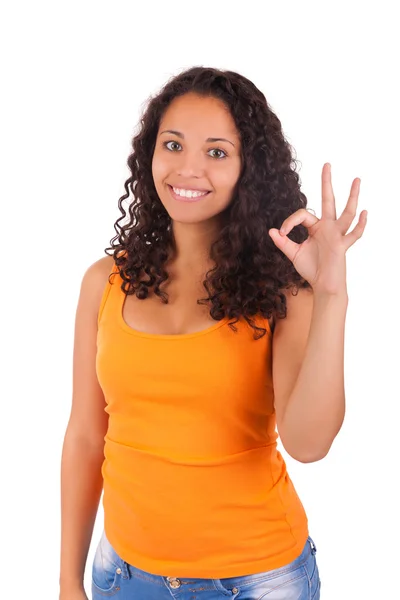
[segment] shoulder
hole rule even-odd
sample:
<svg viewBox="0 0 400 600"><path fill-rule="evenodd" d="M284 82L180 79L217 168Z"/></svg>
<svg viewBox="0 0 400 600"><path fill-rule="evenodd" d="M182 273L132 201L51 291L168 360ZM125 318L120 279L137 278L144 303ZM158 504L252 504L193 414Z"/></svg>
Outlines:
<svg viewBox="0 0 400 600"><path fill-rule="evenodd" d="M277 318L273 315L273 324L274 336L285 338L285 343L290 345L293 337L303 337L308 334L310 324L313 305L313 290L310 286L309 288L298 288L294 294L291 289L282 291L286 299L286 318Z"/></svg>
<svg viewBox="0 0 400 600"><path fill-rule="evenodd" d="M113 257L108 255L99 259L88 268L91 269L100 277L108 277L112 271L115 263Z"/></svg>
<svg viewBox="0 0 400 600"><path fill-rule="evenodd" d="M110 256L106 256L99 259L86 268L83 278L82 283L92 286L97 289L105 286L112 271L114 264L114 258Z"/></svg>
<svg viewBox="0 0 400 600"><path fill-rule="evenodd" d="M285 296L286 300L287 314L286 318L294 319L297 315L303 313L311 308L313 303L313 290L311 286L306 288L298 288L294 294L291 289L287 290L282 290ZM283 321L287 319L277 319L277 321Z"/></svg>
<svg viewBox="0 0 400 600"><path fill-rule="evenodd" d="M111 273L115 264L113 257L106 256L99 259L87 267L85 271L81 282L80 299L80 303L84 305L86 309L92 311L95 315L98 312L102 299L105 290Z"/></svg>
<svg viewBox="0 0 400 600"><path fill-rule="evenodd" d="M296 319L300 318L304 321L304 314L310 314L310 310L312 309L313 299L313 291L311 287L309 288L299 288L295 294L290 290L283 289L282 292L285 296L286 300L286 317L283 319L276 318L273 314L268 320L272 332L273 334L278 324L278 330L286 329L292 325Z"/></svg>

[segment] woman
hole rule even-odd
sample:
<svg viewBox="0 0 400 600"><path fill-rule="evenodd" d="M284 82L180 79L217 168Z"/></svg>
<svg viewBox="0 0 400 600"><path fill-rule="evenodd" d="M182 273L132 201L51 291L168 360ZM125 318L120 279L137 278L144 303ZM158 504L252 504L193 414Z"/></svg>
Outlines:
<svg viewBox="0 0 400 600"><path fill-rule="evenodd" d="M73 400L62 456L62 522L60 600L87 599L83 584L85 564L103 487L104 529L92 566L92 598L116 597L158 600L172 598L210 600L223 597L247 599L319 599L321 589L314 542L309 534L307 516L277 448L278 433L287 453L305 464L325 457L343 422L345 407L343 365L345 316L347 308L345 252L364 232L367 211L363 211L355 228L347 234L356 213L361 179L355 178L345 210L337 220L329 162L322 169L322 219L306 211L307 200L300 187L290 146L283 136L280 122L255 84L237 73L196 66L171 79L146 107L128 162L131 174L119 203L122 215L115 224L117 233L103 257L87 269L82 282L75 327ZM132 192L133 199L127 212L122 204Z"/></svg>

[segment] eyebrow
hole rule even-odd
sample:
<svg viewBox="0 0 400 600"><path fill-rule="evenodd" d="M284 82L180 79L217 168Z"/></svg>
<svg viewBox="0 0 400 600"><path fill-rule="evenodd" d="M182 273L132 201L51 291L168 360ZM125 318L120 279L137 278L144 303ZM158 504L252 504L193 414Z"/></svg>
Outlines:
<svg viewBox="0 0 400 600"><path fill-rule="evenodd" d="M229 140L224 138L216 138L210 137L206 139L206 142L211 143L217 142L219 141L223 141L227 142L231 144L235 147L235 144ZM180 132L175 130L165 130L161 132L160 131L160 136L163 133L169 133L173 134L182 139L184 139L184 135Z"/></svg>

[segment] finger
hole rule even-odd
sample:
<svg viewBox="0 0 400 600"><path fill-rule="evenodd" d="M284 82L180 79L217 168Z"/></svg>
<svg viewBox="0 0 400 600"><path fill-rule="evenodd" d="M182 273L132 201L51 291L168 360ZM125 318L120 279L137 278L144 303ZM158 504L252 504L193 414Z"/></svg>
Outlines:
<svg viewBox="0 0 400 600"><path fill-rule="evenodd" d="M294 226L301 224L308 228L316 224L319 220L316 216L311 214L305 209L300 209L294 213L284 220L280 229L281 235L286 235L292 230Z"/></svg>
<svg viewBox="0 0 400 600"><path fill-rule="evenodd" d="M335 198L334 196L331 178L331 167L330 163L325 163L322 170L322 210L321 217L327 219L336 220L336 213Z"/></svg>
<svg viewBox="0 0 400 600"><path fill-rule="evenodd" d="M286 236L282 236L277 229L274 228L269 230L270 236L277 247L293 262L298 251L300 247L300 244L296 243L291 240Z"/></svg>
<svg viewBox="0 0 400 600"><path fill-rule="evenodd" d="M337 221L341 232L343 235L347 232L353 221L356 215L358 203L360 187L361 181L359 177L353 180L349 198L345 207L341 215Z"/></svg>
<svg viewBox="0 0 400 600"><path fill-rule="evenodd" d="M344 238L345 250L347 251L349 247L351 247L363 234L366 226L367 220L367 211L365 210L360 214L358 222L354 229L348 234Z"/></svg>

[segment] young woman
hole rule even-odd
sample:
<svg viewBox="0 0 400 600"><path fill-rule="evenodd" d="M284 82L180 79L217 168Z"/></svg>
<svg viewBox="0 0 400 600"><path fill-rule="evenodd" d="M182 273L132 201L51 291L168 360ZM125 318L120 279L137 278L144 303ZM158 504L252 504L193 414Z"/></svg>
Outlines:
<svg viewBox="0 0 400 600"><path fill-rule="evenodd" d="M315 545L309 533L307 516L277 448L278 433L287 454L304 463L321 460L327 454L344 418L344 331L347 303L345 252L364 232L367 212L363 210L354 229L347 234L356 214L361 179L354 179L345 211L337 219L329 163L322 167L322 219L308 212L290 147L282 132L281 123L255 84L235 72L196 67L175 76L147 105L128 162L131 173L119 202L122 215L115 224L117 233L103 257L88 268L82 282L76 317L72 408L64 442L62 462L62 515L60 600L85 600L84 571L101 494L103 490L104 528L92 565L92 598L211 600L219 598L316 600L321 596ZM127 211L122 204L133 194Z"/></svg>

